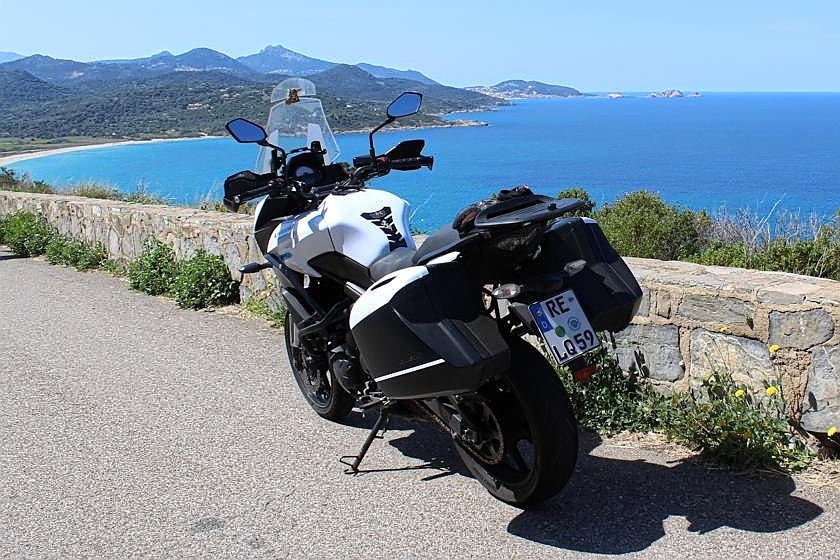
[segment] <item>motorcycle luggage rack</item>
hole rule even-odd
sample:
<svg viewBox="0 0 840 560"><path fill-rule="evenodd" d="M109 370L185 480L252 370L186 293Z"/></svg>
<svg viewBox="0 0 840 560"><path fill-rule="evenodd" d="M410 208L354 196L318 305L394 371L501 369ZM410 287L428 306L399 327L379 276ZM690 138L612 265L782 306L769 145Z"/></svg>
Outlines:
<svg viewBox="0 0 840 560"><path fill-rule="evenodd" d="M480 211L474 220L474 227L479 228L494 228L515 226L527 222L537 222L544 221L561 216L566 213L573 211L583 206L584 202L578 199L570 198L555 199L542 195L531 195L529 196L522 196L498 202Z"/></svg>

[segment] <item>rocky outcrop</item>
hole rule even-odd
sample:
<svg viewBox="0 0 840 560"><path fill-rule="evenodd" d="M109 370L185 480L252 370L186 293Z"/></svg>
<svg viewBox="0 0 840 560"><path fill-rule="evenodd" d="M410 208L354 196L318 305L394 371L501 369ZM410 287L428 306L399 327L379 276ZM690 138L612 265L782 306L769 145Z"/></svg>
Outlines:
<svg viewBox="0 0 840 560"><path fill-rule="evenodd" d="M668 89L658 92L654 92L650 94L651 97L660 98L679 98L684 96L683 92L677 89Z"/></svg>

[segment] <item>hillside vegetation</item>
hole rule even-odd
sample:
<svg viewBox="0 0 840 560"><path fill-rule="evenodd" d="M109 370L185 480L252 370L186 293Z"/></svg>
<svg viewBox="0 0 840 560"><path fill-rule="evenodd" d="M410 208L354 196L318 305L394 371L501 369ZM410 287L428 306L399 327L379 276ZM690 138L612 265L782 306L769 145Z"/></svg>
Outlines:
<svg viewBox="0 0 840 560"><path fill-rule="evenodd" d="M624 256L695 262L701 264L786 272L840 280L840 207L832 220L824 221L814 216L804 217L796 213L781 213L775 216L759 217L745 210L734 214L713 215L704 210L696 211L665 203L658 194L643 190L629 193L614 201L598 208L584 189L571 189L560 192L558 196L579 198L587 202L581 213L596 218L612 245Z"/></svg>
<svg viewBox="0 0 840 560"><path fill-rule="evenodd" d="M224 133L224 124L232 118L241 116L263 123L268 115L271 90L287 76L276 73L263 74L239 61L208 49L196 49L178 57L166 52L144 59L88 63L54 59L38 55L0 64L0 144L8 151L31 144L33 140L59 140L71 137L115 139L217 135ZM315 83L331 124L338 131L366 129L382 121L386 104L404 90L422 91L425 96L422 114L401 123L410 126L447 126L453 124L440 117L446 113L490 108L505 102L479 93L441 85L427 79L423 82L397 77L376 77L358 67L325 63L328 69L306 75Z"/></svg>

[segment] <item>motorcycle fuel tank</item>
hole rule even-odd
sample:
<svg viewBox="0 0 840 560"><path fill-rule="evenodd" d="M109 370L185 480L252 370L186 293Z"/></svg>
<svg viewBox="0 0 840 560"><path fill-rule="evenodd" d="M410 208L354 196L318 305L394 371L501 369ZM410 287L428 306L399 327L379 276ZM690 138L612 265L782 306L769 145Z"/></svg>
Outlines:
<svg viewBox="0 0 840 560"><path fill-rule="evenodd" d="M292 217L282 222L274 231L267 248L269 252L294 270L314 276L321 276L308 262L327 253L338 253L367 268L375 261L398 247L416 248L409 231L409 215L410 207L407 202L388 192L371 189L364 189L343 194L332 194L326 197L316 210Z"/></svg>

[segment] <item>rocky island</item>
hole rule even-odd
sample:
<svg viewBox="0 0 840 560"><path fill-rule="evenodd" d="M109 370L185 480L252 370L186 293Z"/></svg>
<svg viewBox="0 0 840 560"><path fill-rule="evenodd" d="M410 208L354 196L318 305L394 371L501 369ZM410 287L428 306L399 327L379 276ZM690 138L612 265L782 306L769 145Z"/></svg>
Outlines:
<svg viewBox="0 0 840 560"><path fill-rule="evenodd" d="M683 92L677 89L668 89L663 91L655 92L650 93L650 97L659 98L680 98L684 96Z"/></svg>
<svg viewBox="0 0 840 560"><path fill-rule="evenodd" d="M536 81L514 80L508 80L497 84L493 86L477 86L466 88L471 91L494 97L508 99L562 97L579 97L584 95L578 90L570 87L558 85L548 84Z"/></svg>

